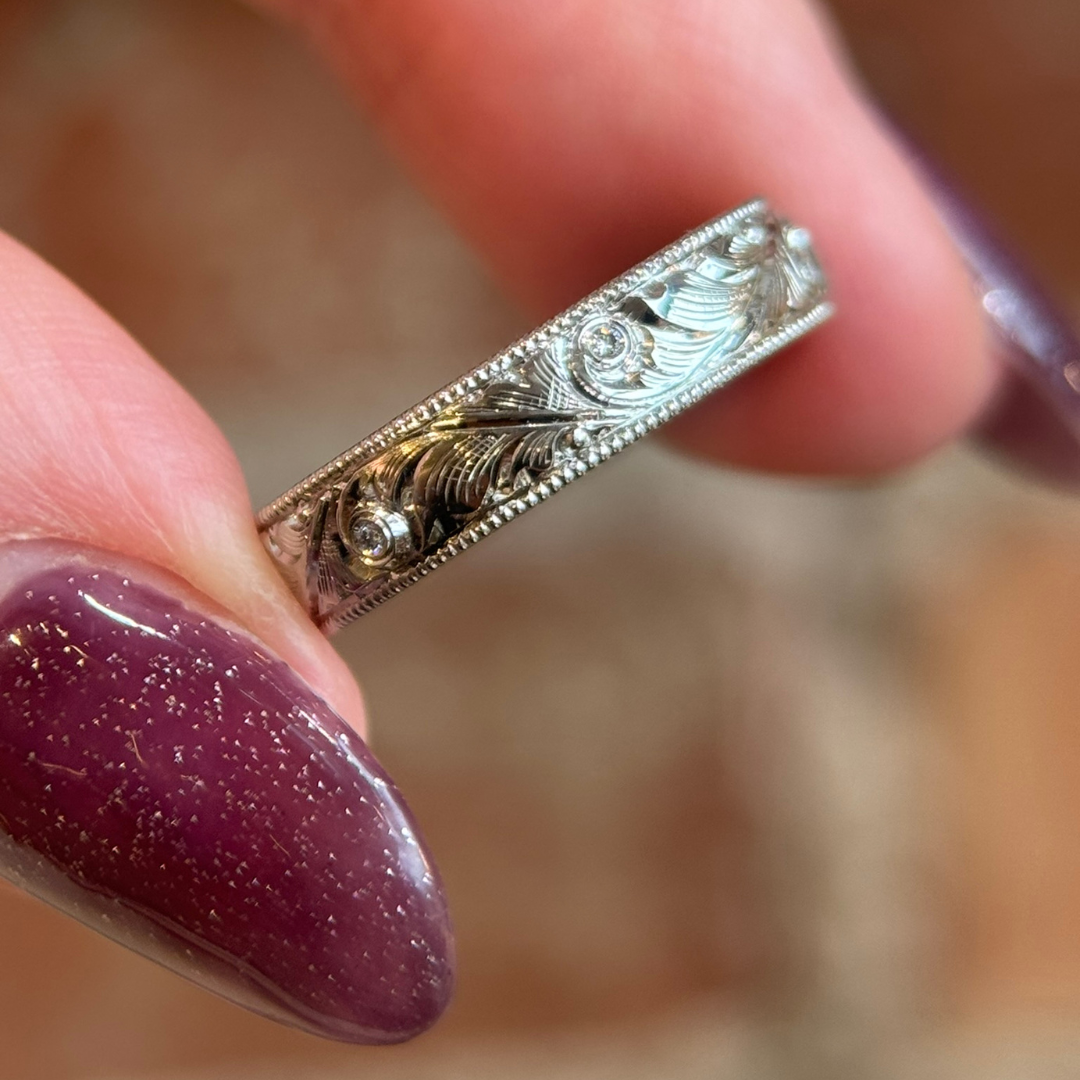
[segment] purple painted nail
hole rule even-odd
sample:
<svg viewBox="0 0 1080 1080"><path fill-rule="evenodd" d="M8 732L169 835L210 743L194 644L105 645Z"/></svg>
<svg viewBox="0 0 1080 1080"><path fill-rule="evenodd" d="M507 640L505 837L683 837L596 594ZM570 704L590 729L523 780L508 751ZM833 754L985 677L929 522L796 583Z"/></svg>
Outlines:
<svg viewBox="0 0 1080 1080"><path fill-rule="evenodd" d="M452 985L452 939L441 885L403 799L357 735L284 665L247 636L179 600L164 573L119 564L108 555L51 544L25 543L0 548L0 874L116 940L243 1005L316 1034L354 1042L399 1042L427 1028L446 1006Z"/></svg>
<svg viewBox="0 0 1080 1080"><path fill-rule="evenodd" d="M921 173L949 231L968 264L984 310L998 334L1011 369L997 401L977 434L981 442L1052 481L1080 486L1080 339L1072 325L972 203L962 194L954 181L901 131L900 136Z"/></svg>

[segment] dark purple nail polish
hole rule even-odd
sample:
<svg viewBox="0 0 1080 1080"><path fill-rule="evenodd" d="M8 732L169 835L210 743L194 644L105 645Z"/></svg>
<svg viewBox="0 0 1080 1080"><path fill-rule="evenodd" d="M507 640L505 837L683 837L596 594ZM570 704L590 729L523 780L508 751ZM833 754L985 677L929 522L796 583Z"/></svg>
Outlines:
<svg viewBox="0 0 1080 1080"><path fill-rule="evenodd" d="M995 403L977 434L981 442L1047 479L1073 486L1080 485L1080 341L1074 328L1026 268L949 176L904 134L900 133L973 277L974 283L989 321L995 327L1011 369Z"/></svg>
<svg viewBox="0 0 1080 1080"><path fill-rule="evenodd" d="M109 936L256 1011L324 1036L358 1042L395 1042L428 1028L446 1006L452 985L452 939L441 885L404 802L359 737L285 666L248 637L161 589L166 576L119 566L108 555L32 542L0 548L0 874Z"/></svg>

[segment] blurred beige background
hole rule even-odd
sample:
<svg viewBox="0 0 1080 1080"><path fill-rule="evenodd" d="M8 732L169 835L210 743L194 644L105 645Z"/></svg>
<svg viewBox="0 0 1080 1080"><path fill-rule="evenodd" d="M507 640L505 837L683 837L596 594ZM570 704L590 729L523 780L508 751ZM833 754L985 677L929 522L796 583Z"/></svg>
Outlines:
<svg viewBox="0 0 1080 1080"><path fill-rule="evenodd" d="M0 1080L293 1077L769 1079L1080 1076L1080 678L1080 502L1037 489L958 448L909 475L870 488L810 485L719 472L674 456L653 440L342 635L339 643L363 681L375 720L375 747L410 798L446 874L460 937L461 979L457 1002L435 1033L399 1050L342 1048L269 1024L191 987L11 891L0 892ZM335 85L292 38L223 0L0 0L0 224L44 254L118 317L206 406L232 438L260 503L423 394L503 345L524 328L471 257L384 156ZM968 183L1079 315L1080 7L1072 0L836 0L832 5L867 78L887 104Z"/></svg>

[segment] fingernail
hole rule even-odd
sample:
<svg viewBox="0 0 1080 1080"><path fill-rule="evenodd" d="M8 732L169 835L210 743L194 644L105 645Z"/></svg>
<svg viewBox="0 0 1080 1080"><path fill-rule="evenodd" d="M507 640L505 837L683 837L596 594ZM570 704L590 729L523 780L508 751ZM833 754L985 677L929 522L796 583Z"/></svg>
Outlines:
<svg viewBox="0 0 1080 1080"><path fill-rule="evenodd" d="M87 549L28 541L0 547L0 874L97 930L241 1005L323 1036L356 1042L396 1042L418 1034L436 1019L447 1003L452 983L452 940L442 888L407 806L360 738L280 661L238 628L232 627L163 573Z"/></svg>
<svg viewBox="0 0 1080 1080"><path fill-rule="evenodd" d="M967 263L979 299L1010 368L1001 390L977 435L980 442L1024 468L1058 484L1080 485L1080 339L1072 325L1021 260L1014 254L951 176L904 132L897 133L924 180L944 222Z"/></svg>

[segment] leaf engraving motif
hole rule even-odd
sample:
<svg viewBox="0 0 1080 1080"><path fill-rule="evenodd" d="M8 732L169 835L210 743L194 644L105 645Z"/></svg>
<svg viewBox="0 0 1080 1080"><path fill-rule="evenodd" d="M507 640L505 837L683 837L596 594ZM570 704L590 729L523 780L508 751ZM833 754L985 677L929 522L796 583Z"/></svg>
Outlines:
<svg viewBox="0 0 1080 1080"><path fill-rule="evenodd" d="M362 599L392 585L393 579L447 549L504 505L513 506L577 474L646 429L641 425L689 389L721 380L759 344L823 303L825 286L805 232L778 221L760 206L725 233L681 260L666 265L614 298L600 295L585 313L437 412L354 466L326 494L266 531L280 563L292 561L297 586L312 599L316 619L329 617L344 595Z"/></svg>

